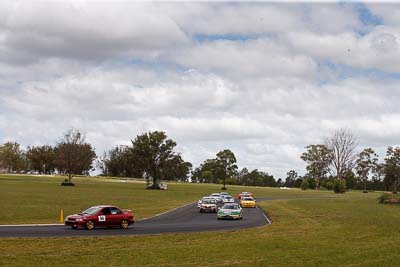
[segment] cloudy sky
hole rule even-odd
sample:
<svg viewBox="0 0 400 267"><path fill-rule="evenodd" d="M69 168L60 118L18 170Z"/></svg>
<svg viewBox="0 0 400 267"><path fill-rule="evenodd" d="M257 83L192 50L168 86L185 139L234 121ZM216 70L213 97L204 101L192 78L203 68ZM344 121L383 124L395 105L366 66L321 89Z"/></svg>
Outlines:
<svg viewBox="0 0 400 267"><path fill-rule="evenodd" d="M185 160L190 161L196 166L222 149L229 148L237 155L239 167L257 168L283 178L291 168L304 174L304 163L299 159L306 145L319 143L337 128L349 128L359 140L360 148L371 147L379 151L383 158L387 145L399 145L400 126L400 3L302 3L224 2L205 3L183 2L178 3L66 1L2 1L0 5L0 144L13 139L24 146L55 143L67 129L73 127L86 133L87 141L93 144L98 155L118 144L126 144L137 135L147 131L164 130L170 138L176 140Z"/></svg>

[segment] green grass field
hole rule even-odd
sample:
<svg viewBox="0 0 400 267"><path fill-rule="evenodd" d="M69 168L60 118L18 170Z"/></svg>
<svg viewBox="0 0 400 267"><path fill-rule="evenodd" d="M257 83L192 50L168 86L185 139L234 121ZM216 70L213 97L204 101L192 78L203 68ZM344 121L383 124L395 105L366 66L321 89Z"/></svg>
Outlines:
<svg viewBox="0 0 400 267"><path fill-rule="evenodd" d="M140 182L124 182L114 179L89 178L77 177L72 179L76 187L64 187L59 184L65 179L61 177L52 177L9 175L0 175L0 202L3 206L0 210L0 224L23 223L58 223L60 218L60 209L63 209L65 215L79 212L93 205L104 204L116 205L122 208L133 210L137 219L148 217L197 200L203 196L208 195L213 192L220 192L221 185L212 185L204 184L196 185L184 183L170 183L167 191L145 190L145 184ZM258 196L274 196L289 195L293 197L298 196L316 196L316 192L296 190L292 192L273 188L259 188L250 188ZM250 190L246 187L236 186L229 186L229 193L235 195L242 191ZM317 195L334 195L330 192L322 191Z"/></svg>
<svg viewBox="0 0 400 267"><path fill-rule="evenodd" d="M333 193L324 191L319 192L294 190L283 190L268 188L244 188L254 192L258 196L269 196L302 197L302 199L278 200L259 203L269 214L273 221L272 225L257 228L235 231L144 236L77 238L30 238L0 239L0 266L399 266L400 256L400 233L397 228L400 217L400 207L378 204L376 200L378 193L349 192L335 199L319 198L303 199L304 197L335 196ZM32 207L53 206L47 202L57 199L57 205L64 205L63 201L70 200L68 209L77 208L102 199L100 190L110 190L119 194L119 198L106 198L107 201L115 201L135 210L142 216L147 216L172 207L164 204L159 209L153 206L163 202L154 198L160 198L176 205L192 201L204 194L218 189L219 185L204 185L172 184L167 192L145 191L142 184L127 184L104 182L97 180L76 180L77 188L59 188L49 178L17 177L22 181L1 177L0 182L1 189L9 196L17 196L25 187L30 194L20 196L19 208L24 209L23 203L32 203ZM6 204L7 208L18 208L12 198L6 198L2 193L1 202ZM37 220L46 221L52 220L49 214ZM76 197L68 198L60 195L66 192ZM240 187L233 188L232 192L242 191ZM28 222L21 217L15 221ZM38 184L44 184L47 191ZM81 193L71 193L72 189ZM79 201L88 201L83 204Z"/></svg>

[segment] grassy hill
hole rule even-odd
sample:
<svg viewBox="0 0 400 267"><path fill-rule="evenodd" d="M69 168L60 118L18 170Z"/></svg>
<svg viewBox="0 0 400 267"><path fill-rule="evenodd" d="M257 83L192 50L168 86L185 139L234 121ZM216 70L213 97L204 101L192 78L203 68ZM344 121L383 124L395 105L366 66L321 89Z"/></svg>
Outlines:
<svg viewBox="0 0 400 267"><path fill-rule="evenodd" d="M72 180L76 183L76 187L65 187L60 185L64 178L59 176L34 176L12 175L0 175L0 202L3 208L0 212L0 224L23 223L58 223L60 216L60 209L63 209L65 215L79 212L93 205L104 204L116 205L122 208L133 210L137 219L148 217L197 200L203 196L208 195L213 192L220 192L221 185L177 183L169 183L167 191L145 190L145 183L135 180L131 182L125 180L88 177L77 177ZM334 195L330 192L323 191L317 192L294 190L290 191L273 188L230 186L228 192L235 195L242 191L252 190L256 196L278 196L287 195L292 197L299 196Z"/></svg>
<svg viewBox="0 0 400 267"><path fill-rule="evenodd" d="M293 199L267 201L259 203L273 219L273 225L244 230L187 234L175 234L148 236L48 238L30 238L0 239L0 247L2 254L0 258L0 266L244 266L397 266L400 259L400 235L397 224L400 220L400 207L378 204L376 200L378 193L347 192L339 198L327 199L334 193L323 191L319 192L268 188L252 188L230 187L234 193L246 189L254 192L258 196L288 197ZM2 191L1 204L4 200L8 209L2 209L1 218L10 207L19 208L12 199L5 198L3 191L10 197L16 197L21 209L25 209L24 204L38 209L49 210L52 205L50 201L56 201L55 205L65 205L66 209L72 211L88 206L97 201L105 201L135 210L143 217L192 201L205 194L218 190L218 185L171 184L169 190L165 192L143 190L144 184L134 183L106 182L99 179L76 179L76 188L60 188L58 178L16 177L4 177L0 179L0 186ZM52 221L51 212L47 212L45 216L38 216L37 220ZM18 222L28 222L19 215ZM103 191L115 193L108 196Z"/></svg>

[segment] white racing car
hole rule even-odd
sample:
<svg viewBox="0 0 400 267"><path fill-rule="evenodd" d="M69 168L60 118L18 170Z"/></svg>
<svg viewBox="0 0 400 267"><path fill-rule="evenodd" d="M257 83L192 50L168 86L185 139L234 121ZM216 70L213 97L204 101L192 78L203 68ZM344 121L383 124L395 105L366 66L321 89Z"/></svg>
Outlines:
<svg viewBox="0 0 400 267"><path fill-rule="evenodd" d="M211 199L205 199L204 201L203 199L200 205L200 210L199 208L200 213L207 212L217 212L217 204L215 200Z"/></svg>
<svg viewBox="0 0 400 267"><path fill-rule="evenodd" d="M217 201L214 197L208 196L204 197L202 199L198 200L197 205L198 208L200 208L202 202L207 200L211 200L215 202L217 202Z"/></svg>
<svg viewBox="0 0 400 267"><path fill-rule="evenodd" d="M223 197L222 195L222 202L225 203L234 203L234 198L232 196L228 195L224 195Z"/></svg>

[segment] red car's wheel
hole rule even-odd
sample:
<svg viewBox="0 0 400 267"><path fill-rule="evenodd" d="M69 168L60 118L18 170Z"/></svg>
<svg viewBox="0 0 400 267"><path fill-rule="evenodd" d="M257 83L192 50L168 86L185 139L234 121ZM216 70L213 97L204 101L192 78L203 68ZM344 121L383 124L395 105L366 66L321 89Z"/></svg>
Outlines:
<svg viewBox="0 0 400 267"><path fill-rule="evenodd" d="M85 228L88 230L93 230L95 225L94 226L94 222L92 221L87 221L85 225Z"/></svg>
<svg viewBox="0 0 400 267"><path fill-rule="evenodd" d="M127 229L129 226L129 222L128 221L124 219L125 220L122 220L120 225L122 229Z"/></svg>

